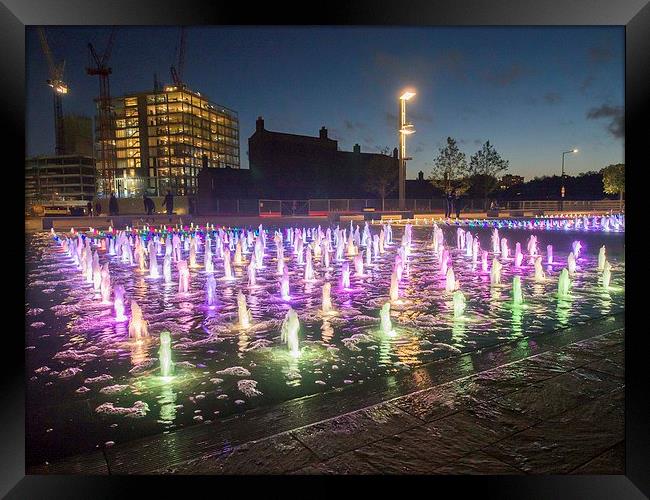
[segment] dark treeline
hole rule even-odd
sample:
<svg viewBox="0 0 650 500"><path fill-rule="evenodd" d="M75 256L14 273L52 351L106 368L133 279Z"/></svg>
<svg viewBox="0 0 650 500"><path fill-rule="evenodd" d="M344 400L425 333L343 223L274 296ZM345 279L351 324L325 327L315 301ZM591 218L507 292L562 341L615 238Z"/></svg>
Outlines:
<svg viewBox="0 0 650 500"><path fill-rule="evenodd" d="M562 184L560 175L537 177L522 184L513 186L507 189L494 191L491 195L498 199L507 200L525 199L530 200L557 200L561 199L560 193ZM603 189L603 176L601 172L584 172L576 176L565 176L565 199L572 200L605 199L616 199L617 195L607 195Z"/></svg>

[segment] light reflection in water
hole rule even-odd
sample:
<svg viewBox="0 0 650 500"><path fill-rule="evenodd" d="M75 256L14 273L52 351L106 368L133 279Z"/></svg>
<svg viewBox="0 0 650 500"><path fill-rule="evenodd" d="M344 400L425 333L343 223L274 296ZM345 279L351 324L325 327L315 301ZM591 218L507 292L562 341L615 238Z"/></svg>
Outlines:
<svg viewBox="0 0 650 500"><path fill-rule="evenodd" d="M465 319L461 317L454 319L452 329L452 345L459 348L464 347L467 336L466 333Z"/></svg>
<svg viewBox="0 0 650 500"><path fill-rule="evenodd" d="M321 328L321 337L324 344L328 345L332 339L334 335L334 331L332 326L329 320L326 317L323 321Z"/></svg>
<svg viewBox="0 0 650 500"><path fill-rule="evenodd" d="M418 354L420 353L420 344L417 336L408 336L404 339L399 339L395 344L395 352L400 362L410 365L419 364Z"/></svg>
<svg viewBox="0 0 650 500"><path fill-rule="evenodd" d="M163 383L161 386L161 392L157 399L160 406L160 413L159 420L165 423L172 423L175 421L177 412L176 403L177 393L174 391L171 383Z"/></svg>
<svg viewBox="0 0 650 500"><path fill-rule="evenodd" d="M510 339L514 340L523 337L523 330L522 326L523 324L522 320L523 316L523 307L512 306L512 311L511 332Z"/></svg>

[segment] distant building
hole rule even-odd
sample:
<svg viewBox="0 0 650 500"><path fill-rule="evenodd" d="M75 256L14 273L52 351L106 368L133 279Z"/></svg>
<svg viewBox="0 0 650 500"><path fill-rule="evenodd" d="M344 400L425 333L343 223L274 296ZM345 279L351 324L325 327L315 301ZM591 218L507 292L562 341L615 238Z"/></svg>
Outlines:
<svg viewBox="0 0 650 500"><path fill-rule="evenodd" d="M27 158L25 164L25 198L27 207L35 204L59 201L91 201L95 195L95 173L94 160L92 156L74 155L61 155L59 156L42 156Z"/></svg>
<svg viewBox="0 0 650 500"><path fill-rule="evenodd" d="M321 127L318 137L305 136L265 130L263 117L259 117L256 122L256 131L249 139L249 161L252 181L258 189L260 196L273 199L361 198L377 198L376 194L369 192L365 187L365 183L373 169L394 169L396 177L398 170L397 148L391 156L375 153L362 153L360 146L356 144L352 152L338 151L338 141L329 138L327 128Z"/></svg>
<svg viewBox="0 0 650 500"><path fill-rule="evenodd" d="M435 188L430 181L426 180L422 171L418 171L418 179L406 179L405 184L405 193L407 199L429 199L440 196L440 191Z"/></svg>
<svg viewBox="0 0 650 500"><path fill-rule="evenodd" d="M91 117L76 115L65 115L63 118L63 142L62 146L63 150L63 155L79 155L91 158L94 154L93 149L93 126Z"/></svg>
<svg viewBox="0 0 650 500"><path fill-rule="evenodd" d="M138 93L133 93L113 98L112 103L116 164L112 167L103 165L98 154L97 168L98 174L98 192L113 191L120 197L138 196L145 192L151 195L162 196L169 190L176 195L191 195L197 192L198 175L204 164L203 157L207 158L207 168L223 168L240 169L239 144L239 125L237 112L211 102L204 96L183 86L167 86L161 89ZM103 174L107 168L113 171L113 185L109 187Z"/></svg>
<svg viewBox="0 0 650 500"><path fill-rule="evenodd" d="M501 179L499 183L499 188L503 190L507 189L514 186L524 184L524 177L510 174L505 174Z"/></svg>

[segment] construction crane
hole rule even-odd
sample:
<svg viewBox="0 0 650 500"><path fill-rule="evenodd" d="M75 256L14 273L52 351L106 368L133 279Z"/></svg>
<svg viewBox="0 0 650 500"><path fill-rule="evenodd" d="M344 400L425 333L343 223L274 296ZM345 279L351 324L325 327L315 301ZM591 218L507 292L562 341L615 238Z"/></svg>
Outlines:
<svg viewBox="0 0 650 500"><path fill-rule="evenodd" d="M47 85L51 87L53 92L54 114L55 148L56 155L60 155L64 154L62 96L68 93L68 85L63 81L63 77L65 66L65 61L63 60L58 64L55 63L46 35L44 28L40 27L38 30L42 49L47 60L50 78L46 81Z"/></svg>
<svg viewBox="0 0 650 500"><path fill-rule="evenodd" d="M170 71L173 84L179 88L184 86L183 79L183 72L185 56L185 27L180 27L180 33L178 49L178 59L175 64L170 67Z"/></svg>
<svg viewBox="0 0 650 500"><path fill-rule="evenodd" d="M111 102L109 76L113 70L108 65L115 37L116 29L112 28L106 48L102 54L98 54L92 43L88 43L89 55L89 64L86 70L88 75L99 77L98 120L99 165L97 169L100 177L97 187L100 194L107 196L114 190L114 177L116 166L115 143L113 117Z"/></svg>

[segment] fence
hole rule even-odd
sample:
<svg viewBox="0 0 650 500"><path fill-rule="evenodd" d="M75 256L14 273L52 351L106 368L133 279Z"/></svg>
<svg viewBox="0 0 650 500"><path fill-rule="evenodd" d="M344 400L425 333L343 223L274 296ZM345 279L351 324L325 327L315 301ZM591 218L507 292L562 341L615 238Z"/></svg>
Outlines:
<svg viewBox="0 0 650 500"><path fill-rule="evenodd" d="M270 216L326 216L332 213L355 213L372 210L377 211L399 211L399 200L395 199L322 199L296 200L277 200L262 199L258 200L217 200L211 203L212 208L201 213L232 214ZM562 207L562 201L544 200L524 200L522 201L503 201L499 203L499 208L503 210L512 210L532 212L579 211L617 211L624 208L624 201L621 207L619 200L565 200ZM405 210L417 213L443 213L445 200L438 198L432 199L405 199ZM484 211L484 199L462 199L462 211L467 213Z"/></svg>
<svg viewBox="0 0 650 500"><path fill-rule="evenodd" d="M538 211L574 211L578 212L583 211L613 211L624 210L625 204L624 199L621 203L619 200L567 200L563 201L543 200L537 201L525 200L523 201L510 201L502 203L506 209L511 210Z"/></svg>
<svg viewBox="0 0 650 500"><path fill-rule="evenodd" d="M399 199L351 199L318 199L296 200L242 199L223 199L194 197L196 201L196 213L206 215L286 216L326 216L333 213L358 213L364 211L399 211ZM561 210L561 202L545 200L525 200L523 201L503 201L499 203L501 209L534 212L552 212ZM565 200L563 211L618 211L620 207L619 200ZM432 199L405 199L405 210L414 213L443 213L445 200L438 198ZM119 198L118 205L120 214L144 214L143 198ZM484 212L484 199L462 199L462 209L464 213ZM174 214L179 215L187 215L190 211L188 196L175 196L174 201ZM155 212L160 214L164 213L163 201L165 197L152 197L155 205ZM102 214L108 214L108 200L102 198Z"/></svg>

